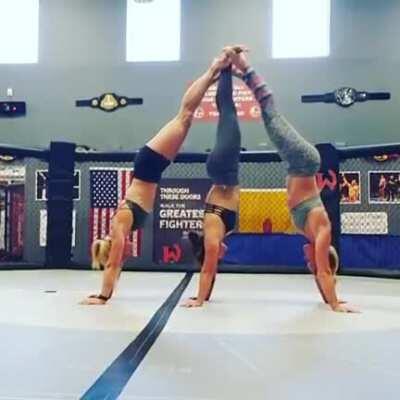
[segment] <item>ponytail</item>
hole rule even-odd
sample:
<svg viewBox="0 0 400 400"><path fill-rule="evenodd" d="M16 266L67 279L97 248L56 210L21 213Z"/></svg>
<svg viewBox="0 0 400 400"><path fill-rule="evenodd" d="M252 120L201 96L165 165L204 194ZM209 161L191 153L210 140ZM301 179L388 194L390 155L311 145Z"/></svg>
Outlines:
<svg viewBox="0 0 400 400"><path fill-rule="evenodd" d="M104 269L108 259L111 246L111 241L103 239L98 239L93 241L91 246L92 264L92 269L97 270Z"/></svg>

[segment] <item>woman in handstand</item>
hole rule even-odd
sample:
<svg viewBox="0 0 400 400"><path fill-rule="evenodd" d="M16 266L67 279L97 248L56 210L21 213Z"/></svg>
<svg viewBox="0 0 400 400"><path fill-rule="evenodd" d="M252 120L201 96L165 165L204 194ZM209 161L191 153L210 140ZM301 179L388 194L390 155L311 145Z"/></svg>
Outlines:
<svg viewBox="0 0 400 400"><path fill-rule="evenodd" d="M187 307L199 307L203 305L204 301L209 300L214 285L219 259L223 257L226 247L223 241L226 236L234 230L236 222L236 217L239 201L239 181L238 176L241 142L241 136L232 91L232 75L231 66L221 71L219 79L216 97L216 102L219 114L215 145L208 157L206 165L208 174L212 181L212 186L206 198L205 211L202 235L191 231L189 236L194 254L201 267L198 292L196 297L190 298L181 305ZM226 49L227 53L232 55L233 49Z"/></svg>
<svg viewBox="0 0 400 400"><path fill-rule="evenodd" d="M134 177L124 199L117 209L112 219L110 235L92 243L92 268L104 268L102 287L99 294L89 296L80 303L87 305L103 305L110 299L121 271L123 262L128 256L129 243L127 239L131 232L143 226L145 219L153 207L157 189L162 173L175 158L189 130L194 113L209 86L218 78L220 71L228 65L230 59L224 51L211 65L208 70L189 87L183 97L178 114L159 131L138 153L134 165Z"/></svg>
<svg viewBox="0 0 400 400"><path fill-rule="evenodd" d="M315 177L320 167L320 155L316 148L305 140L276 109L272 93L261 76L250 66L244 51L236 51L232 57L235 72L241 73L244 81L253 92L260 105L263 120L268 136L277 149L282 160L287 162L288 166L287 187L288 204L295 226L305 236L309 243L304 246L304 252L310 268L314 274L318 287L325 302L336 312L358 312L343 302L338 300L335 287L336 281L335 275L338 265L338 256L334 248L331 244L331 223L320 197L320 191L317 185Z"/></svg>

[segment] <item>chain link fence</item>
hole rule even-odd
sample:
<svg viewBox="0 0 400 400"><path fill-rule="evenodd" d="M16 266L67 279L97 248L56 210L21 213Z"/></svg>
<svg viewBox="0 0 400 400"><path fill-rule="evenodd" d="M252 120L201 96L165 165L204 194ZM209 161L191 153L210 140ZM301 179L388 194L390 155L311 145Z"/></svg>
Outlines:
<svg viewBox="0 0 400 400"><path fill-rule="evenodd" d="M250 162L245 162L240 164L240 179L242 190L240 201L239 231L261 233L267 231L282 231L282 217L286 217L284 228L288 231L293 231L286 205L285 184L285 169L281 162L266 163ZM111 174L115 174L119 201L123 196L131 177L130 172L134 166L132 162L91 162L75 162L75 169L80 175L80 200L75 202L76 216L76 235L79 239L73 248L73 261L78 264L90 264L90 243L93 238L101 237L107 234L110 226L108 221L115 207L116 201L111 201L109 205L111 210L105 212L94 207L93 196L96 191L111 190L106 182L103 187L96 184L95 180ZM148 265L153 264L153 237L152 233L154 221L153 214L150 214L143 229L138 232L136 240L141 246L134 251L136 256L128 262L127 266ZM177 162L170 165L163 175L163 179L201 179L208 178L204 162Z"/></svg>
<svg viewBox="0 0 400 400"><path fill-rule="evenodd" d="M46 187L45 174L48 169L48 163L40 159L31 157L20 158L5 157L3 152L4 159L0 161L0 261L3 266L9 265L43 265L45 260L46 232Z"/></svg>
<svg viewBox="0 0 400 400"><path fill-rule="evenodd" d="M340 166L339 183L340 195L341 247L340 251L342 272L353 274L358 273L367 273L379 276L397 276L400 268L400 259L396 250L400 242L400 146L392 145L386 152L380 151L374 152L366 148L364 152L360 151L350 157L345 153Z"/></svg>
<svg viewBox="0 0 400 400"><path fill-rule="evenodd" d="M373 151L360 149L356 154L349 154L339 149L340 171L337 178L340 194L341 239L355 236L372 237L380 243L384 243L388 237L400 237L400 146L384 155L373 157ZM0 254L4 257L1 261L19 261L32 264L44 265L46 249L47 176L48 164L45 157L30 156L10 162L0 162L2 177L0 181ZM125 154L122 161L82 161L83 157L77 159L75 166L72 260L75 265L89 266L91 241L108 233L110 217L118 202L124 195L132 176L134 154L130 155ZM237 229L240 234L296 233L287 207L285 186L286 166L277 158L259 155L258 160L249 157L241 163L239 172L241 188L239 215ZM153 239L154 217L151 213L143 228L134 234L133 240L135 247L134 256L128 263L128 268L143 265L154 266ZM207 178L205 165L206 153L198 157L190 158L171 164L163 175L163 179L187 179L191 180ZM11 169L24 169L23 200L23 218L17 218L20 208L11 217L9 192L23 183L3 179ZM93 199L95 192L111 191L109 183L99 185L100 177L106 177L116 184L114 200L106 207L108 214L94 204ZM22 250L11 243L11 237L17 237L16 230L20 229L19 240L23 246ZM344 245L342 259L349 260L348 249ZM382 259L376 262L384 266L386 261ZM346 260L344 267L350 266L351 262Z"/></svg>
<svg viewBox="0 0 400 400"><path fill-rule="evenodd" d="M381 234L400 235L400 158L379 160L372 157L364 157L362 158L351 158L343 161L340 165L340 175L339 180L341 199L340 209L341 213L341 234Z"/></svg>

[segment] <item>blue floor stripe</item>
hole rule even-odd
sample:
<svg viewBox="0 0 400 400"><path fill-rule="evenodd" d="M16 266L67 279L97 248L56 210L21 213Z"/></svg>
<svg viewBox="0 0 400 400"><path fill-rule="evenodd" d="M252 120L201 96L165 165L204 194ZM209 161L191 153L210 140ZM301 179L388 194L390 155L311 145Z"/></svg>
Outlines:
<svg viewBox="0 0 400 400"><path fill-rule="evenodd" d="M116 400L131 377L164 328L173 310L176 306L182 294L192 278L192 273L187 273L183 279L157 311L146 326L140 333L102 374L80 399L83 400Z"/></svg>

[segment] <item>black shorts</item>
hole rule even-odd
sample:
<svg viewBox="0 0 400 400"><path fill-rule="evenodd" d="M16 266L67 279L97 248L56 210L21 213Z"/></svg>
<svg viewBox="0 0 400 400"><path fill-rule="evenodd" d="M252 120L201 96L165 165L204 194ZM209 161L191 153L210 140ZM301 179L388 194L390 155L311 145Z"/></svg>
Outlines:
<svg viewBox="0 0 400 400"><path fill-rule="evenodd" d="M237 213L234 211L227 209L223 207L208 203L206 203L205 206L205 211L206 215L208 213L218 215L221 219L225 227L225 234L226 234L234 230L236 223L236 217Z"/></svg>
<svg viewBox="0 0 400 400"><path fill-rule="evenodd" d="M134 163L134 177L143 181L153 183L157 183L160 181L163 171L167 168L170 163L170 161L161 154L153 150L149 146L145 146L141 148L136 157Z"/></svg>
<svg viewBox="0 0 400 400"><path fill-rule="evenodd" d="M147 212L140 206L136 203L130 200L126 199L125 198L125 202L127 206L131 211L133 216L133 224L131 230L134 231L140 228L142 228L148 215L148 212Z"/></svg>

